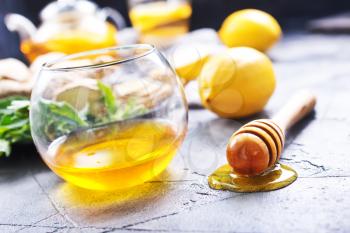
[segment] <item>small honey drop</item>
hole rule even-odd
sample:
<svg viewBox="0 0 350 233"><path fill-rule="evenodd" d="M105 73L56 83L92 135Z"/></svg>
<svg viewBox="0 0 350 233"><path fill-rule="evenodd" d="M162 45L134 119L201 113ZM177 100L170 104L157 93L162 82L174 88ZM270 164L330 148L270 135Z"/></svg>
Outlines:
<svg viewBox="0 0 350 233"><path fill-rule="evenodd" d="M232 167L228 164L222 166L209 176L208 181L209 185L212 189L221 190L228 190L236 192L254 192L271 191L283 188L291 184L296 180L298 175L296 171L289 166L277 163L273 168L260 175L256 176L244 176L234 173Z"/></svg>

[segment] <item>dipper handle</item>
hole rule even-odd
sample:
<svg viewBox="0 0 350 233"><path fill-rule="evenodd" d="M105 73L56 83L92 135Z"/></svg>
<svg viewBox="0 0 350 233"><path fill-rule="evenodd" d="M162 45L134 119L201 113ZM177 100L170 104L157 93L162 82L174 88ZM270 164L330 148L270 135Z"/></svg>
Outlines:
<svg viewBox="0 0 350 233"><path fill-rule="evenodd" d="M316 104L316 96L310 92L308 91L300 91L296 93L286 105L271 119L276 123L285 131L287 130L300 120L311 112L314 108Z"/></svg>

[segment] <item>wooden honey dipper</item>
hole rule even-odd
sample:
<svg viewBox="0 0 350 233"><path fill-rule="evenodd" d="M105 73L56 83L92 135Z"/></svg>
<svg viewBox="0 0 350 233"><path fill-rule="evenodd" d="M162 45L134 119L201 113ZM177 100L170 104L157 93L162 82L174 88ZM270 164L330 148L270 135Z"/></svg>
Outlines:
<svg viewBox="0 0 350 233"><path fill-rule="evenodd" d="M308 91L302 91L294 95L286 106L281 109L272 119L263 119L251 121L242 127L232 135L227 146L227 158L228 162L235 172L242 175L250 176L259 175L275 165L279 160L284 147L285 137L285 132L296 123L313 110L316 103L316 97Z"/></svg>

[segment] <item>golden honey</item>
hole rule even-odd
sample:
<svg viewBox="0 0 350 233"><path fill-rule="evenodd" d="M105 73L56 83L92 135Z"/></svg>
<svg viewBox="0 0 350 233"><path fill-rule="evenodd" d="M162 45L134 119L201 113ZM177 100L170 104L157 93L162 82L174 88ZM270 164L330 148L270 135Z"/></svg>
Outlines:
<svg viewBox="0 0 350 233"><path fill-rule="evenodd" d="M132 24L136 28L141 32L142 36L141 41L149 43L156 42L173 39L188 32L189 26L189 19L192 13L192 9L190 3L178 3L169 1L171 2L158 2L142 4L136 6L131 9L129 13Z"/></svg>
<svg viewBox="0 0 350 233"><path fill-rule="evenodd" d="M235 173L230 165L227 164L217 169L213 174L208 177L209 186L214 189L221 190L228 190L236 192L253 192L270 191L280 189L285 187L289 185L294 182L297 178L297 174L295 170L288 166L281 164L277 164L271 169L260 175L254 176L245 176L239 175Z"/></svg>
<svg viewBox="0 0 350 233"><path fill-rule="evenodd" d="M89 189L102 190L111 190L127 188L144 182L156 176L165 169L175 154L184 136L184 132L176 132L171 124L159 121L133 121L110 125L97 129L92 129L59 138L50 145L46 159L51 158L51 160L46 162L51 169L67 181L78 186Z"/></svg>
<svg viewBox="0 0 350 233"><path fill-rule="evenodd" d="M25 40L21 42L20 48L22 52L27 58L30 62L34 61L37 56L45 54L49 52L61 52L67 54L69 54L108 47L114 46L117 44L116 37L116 30L114 26L107 22L107 28L106 32L102 34L98 34L95 32L90 32L79 30L75 30L63 31L58 33L51 36L45 41L37 41L30 39Z"/></svg>

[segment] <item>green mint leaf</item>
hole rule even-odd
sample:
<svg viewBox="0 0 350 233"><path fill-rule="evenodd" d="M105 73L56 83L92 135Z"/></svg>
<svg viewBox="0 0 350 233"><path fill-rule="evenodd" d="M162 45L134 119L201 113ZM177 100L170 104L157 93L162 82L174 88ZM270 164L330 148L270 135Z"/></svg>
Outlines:
<svg viewBox="0 0 350 233"><path fill-rule="evenodd" d="M114 114L116 113L117 109L116 99L111 88L100 81L97 82L98 87L101 92L103 96L103 100L107 110L108 115L110 119L113 119Z"/></svg>
<svg viewBox="0 0 350 233"><path fill-rule="evenodd" d="M12 96L4 99L0 99L0 145L0 156L3 155L9 156L11 150L11 144L17 142L26 142L31 140L31 137L29 121L29 101L26 97L16 96Z"/></svg>
<svg viewBox="0 0 350 233"><path fill-rule="evenodd" d="M141 115L147 112L147 110L143 105L137 104L137 102L135 100L130 98L127 102L127 103L122 106L119 107L117 113L115 114L115 118L118 120L122 120L134 117L140 115Z"/></svg>
<svg viewBox="0 0 350 233"><path fill-rule="evenodd" d="M40 100L39 103L41 118L42 125L40 127L43 132L43 136L50 140L54 140L58 137L71 133L79 128L86 127L89 125L78 113L71 105L65 102L58 102L47 100Z"/></svg>
<svg viewBox="0 0 350 233"><path fill-rule="evenodd" d="M0 109L3 110L1 109L5 109L10 105L11 105L12 102L16 100L29 100L25 97L21 96L13 96L9 97L0 99Z"/></svg>
<svg viewBox="0 0 350 233"><path fill-rule="evenodd" d="M8 157L10 155L11 151L11 147L10 142L6 140L0 139L0 157L4 156Z"/></svg>
<svg viewBox="0 0 350 233"><path fill-rule="evenodd" d="M56 102L48 100L41 100L41 103L47 111L48 114L52 114L59 118L64 119L75 122L78 126L88 126L88 123L81 117L79 115L75 109L69 104L65 102Z"/></svg>

